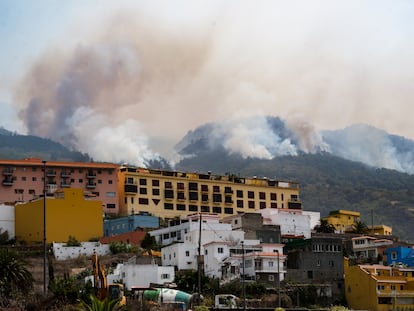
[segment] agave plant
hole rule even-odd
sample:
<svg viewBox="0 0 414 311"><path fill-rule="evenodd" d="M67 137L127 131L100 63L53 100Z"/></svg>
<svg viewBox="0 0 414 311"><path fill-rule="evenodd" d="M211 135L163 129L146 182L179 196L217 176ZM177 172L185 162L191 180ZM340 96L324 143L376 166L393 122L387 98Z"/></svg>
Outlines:
<svg viewBox="0 0 414 311"><path fill-rule="evenodd" d="M112 299L107 298L103 300L98 299L95 295L91 295L90 298L90 302L81 301L77 309L79 311L119 311L124 310L124 306L119 305L119 299Z"/></svg>

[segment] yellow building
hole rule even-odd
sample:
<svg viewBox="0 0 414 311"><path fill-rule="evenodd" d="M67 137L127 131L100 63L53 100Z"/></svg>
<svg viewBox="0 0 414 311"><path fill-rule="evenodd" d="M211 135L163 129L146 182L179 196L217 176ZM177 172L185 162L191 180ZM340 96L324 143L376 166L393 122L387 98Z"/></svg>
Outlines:
<svg viewBox="0 0 414 311"><path fill-rule="evenodd" d="M209 174L189 173L170 171L154 170L132 167L120 167L119 174L120 212L122 216L140 212L147 212L162 218L171 218L196 212L213 213L225 216L254 211L267 208L298 209L302 208L299 198L299 184L295 182L278 181L264 178L243 178L232 175L226 176L220 176Z"/></svg>
<svg viewBox="0 0 414 311"><path fill-rule="evenodd" d="M346 257L344 260L345 292L347 302L349 307L353 309L375 311L404 310L414 310L414 269L401 268L379 265L350 265L349 261Z"/></svg>
<svg viewBox="0 0 414 311"><path fill-rule="evenodd" d="M335 227L336 232L340 233L344 233L352 230L354 224L360 221L361 221L360 213L359 212L343 210L338 210L334 211L331 211L328 217L321 218L328 221L327 222Z"/></svg>
<svg viewBox="0 0 414 311"><path fill-rule="evenodd" d="M369 226L369 231L371 234L380 235L392 235L392 227L391 227L384 225L375 225L372 227L373 226Z"/></svg>
<svg viewBox="0 0 414 311"><path fill-rule="evenodd" d="M81 189L70 188L55 192L54 197L46 197L46 203L42 197L29 202L15 205L15 235L17 240L28 242L42 242L44 234L44 206L46 209L46 239L47 243L56 242L64 242L68 241L69 236L73 236L79 241L88 241L93 238L98 238L103 236L103 219L102 202L97 200L88 200L84 198L84 191Z"/></svg>

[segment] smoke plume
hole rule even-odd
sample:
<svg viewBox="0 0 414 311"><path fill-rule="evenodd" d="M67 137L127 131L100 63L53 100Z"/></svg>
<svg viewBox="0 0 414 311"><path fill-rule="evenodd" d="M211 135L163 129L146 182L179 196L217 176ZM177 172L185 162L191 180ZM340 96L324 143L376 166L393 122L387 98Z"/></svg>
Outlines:
<svg viewBox="0 0 414 311"><path fill-rule="evenodd" d="M17 88L14 99L29 134L50 138L89 154L97 160L125 161L141 165L147 159L161 155L173 158L172 147L187 131L207 122L223 122L213 135L225 136L225 149L247 156L270 158L276 154L295 154L299 151L316 152L327 148L317 131L321 128L333 129L357 122L369 123L382 128L397 128L408 133L412 122L399 112L410 108L414 90L409 82L414 70L414 63L411 53L413 40L405 40L406 27L394 24L399 13L406 11L403 5L395 6L393 13L374 5L349 2L338 3L319 1L308 3L265 1L261 2L213 1L204 4L179 1L175 4L144 2L126 9L117 10L81 25L44 51L29 69ZM293 137L279 136L270 131L265 116L246 123L237 121L253 115L276 115L286 120ZM395 38L399 36L392 44L384 44L383 38ZM390 103L398 105L399 109L390 109Z"/></svg>

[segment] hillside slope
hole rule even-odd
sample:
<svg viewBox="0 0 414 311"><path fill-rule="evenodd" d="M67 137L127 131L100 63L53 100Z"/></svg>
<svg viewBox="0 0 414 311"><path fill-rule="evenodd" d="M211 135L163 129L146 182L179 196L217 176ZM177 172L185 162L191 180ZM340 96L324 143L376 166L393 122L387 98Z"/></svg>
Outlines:
<svg viewBox="0 0 414 311"><path fill-rule="evenodd" d="M331 210L345 209L361 212L362 219L367 225L371 225L373 214L374 224L386 224L392 226L394 234L399 236L401 240L414 241L414 228L412 224L414 220L414 176L387 169L376 169L357 162L350 161L324 153L277 157L270 160L264 160L249 158L245 159L238 155L229 155L225 150L210 152L203 152L194 157L185 159L176 165L176 169L184 171L195 171L204 172L211 171L218 174L224 174L229 173L244 176L268 177L274 179L296 181L300 183L300 194L305 210L321 212L321 216L326 216Z"/></svg>
<svg viewBox="0 0 414 311"><path fill-rule="evenodd" d="M15 134L4 129L0 128L0 159L21 159L31 157L41 158L45 160L64 161L89 161L90 159L88 155L75 151L70 150L64 146L56 142L35 136Z"/></svg>

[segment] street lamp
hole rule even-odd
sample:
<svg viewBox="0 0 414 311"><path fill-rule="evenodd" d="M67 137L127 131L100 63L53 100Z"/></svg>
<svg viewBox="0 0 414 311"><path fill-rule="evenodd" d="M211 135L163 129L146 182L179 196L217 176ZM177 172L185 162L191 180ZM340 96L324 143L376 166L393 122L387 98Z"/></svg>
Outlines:
<svg viewBox="0 0 414 311"><path fill-rule="evenodd" d="M281 303L280 288L280 255L279 250L276 250L277 256L277 278L278 296L278 305L279 309L281 307Z"/></svg>
<svg viewBox="0 0 414 311"><path fill-rule="evenodd" d="M243 304L243 310L246 310L246 299L245 282L245 266L244 245L244 241L241 241L242 251L242 286Z"/></svg>
<svg viewBox="0 0 414 311"><path fill-rule="evenodd" d="M47 255L46 246L46 161L44 160L42 161L43 165L43 254L44 256L43 261L43 293L45 297L47 293L46 278L46 259Z"/></svg>

